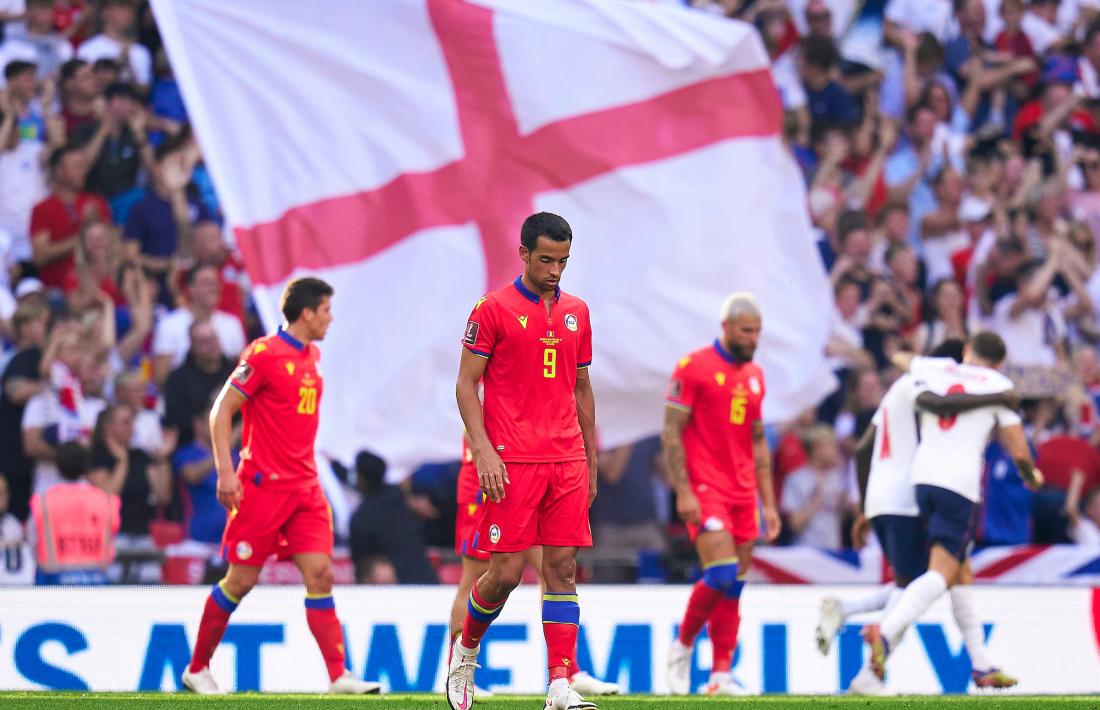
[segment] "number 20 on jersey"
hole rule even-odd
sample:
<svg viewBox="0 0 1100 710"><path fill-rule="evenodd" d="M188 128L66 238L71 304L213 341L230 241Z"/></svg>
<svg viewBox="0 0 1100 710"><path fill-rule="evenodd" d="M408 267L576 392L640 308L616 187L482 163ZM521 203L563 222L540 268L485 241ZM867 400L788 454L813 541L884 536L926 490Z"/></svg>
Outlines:
<svg viewBox="0 0 1100 710"><path fill-rule="evenodd" d="M299 401L297 409L297 414L308 415L314 415L317 411L317 389L314 387L299 387Z"/></svg>

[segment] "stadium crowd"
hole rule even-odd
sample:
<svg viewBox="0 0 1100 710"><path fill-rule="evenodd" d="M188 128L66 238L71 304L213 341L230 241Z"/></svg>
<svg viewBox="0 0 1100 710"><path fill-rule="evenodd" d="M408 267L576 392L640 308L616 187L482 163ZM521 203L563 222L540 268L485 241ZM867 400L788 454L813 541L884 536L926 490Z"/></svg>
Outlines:
<svg viewBox="0 0 1100 710"><path fill-rule="evenodd" d="M989 545L1071 541L1100 546L1100 268L1100 6L1088 0L695 0L689 4L753 23L770 54L785 113L785 139L806 177L809 208L839 312L827 354L842 386L816 409L770 430L785 529L781 542L837 550L850 546L849 523L859 506L850 457L895 372L889 357L902 349L926 354L946 340L987 328L1004 336L1030 436L1049 487L1033 495L1023 486L1009 457L994 443L987 452L987 492L980 540ZM120 497L118 550L141 555L186 538L215 556L227 514L217 502L207 412L246 343L262 331L183 103L147 3L130 0L8 0L1 2L0 179L0 339L0 543L36 536L30 500L63 481L78 481ZM355 512L344 535L361 582L435 582L426 550L453 546L457 462L426 465L395 486L386 482L386 463L364 451L349 468L336 461L332 467ZM673 575L692 555L664 477L659 441L655 438L600 453L600 489L591 520L607 581ZM155 564L139 576L114 577L157 581Z"/></svg>

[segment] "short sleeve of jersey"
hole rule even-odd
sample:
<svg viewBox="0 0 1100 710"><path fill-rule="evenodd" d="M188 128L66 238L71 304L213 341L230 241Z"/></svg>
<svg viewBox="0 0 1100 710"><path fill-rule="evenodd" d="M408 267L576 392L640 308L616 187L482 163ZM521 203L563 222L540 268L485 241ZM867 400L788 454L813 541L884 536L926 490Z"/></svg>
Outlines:
<svg viewBox="0 0 1100 710"><path fill-rule="evenodd" d="M698 392L698 384L694 376L694 370L691 366L691 357L685 357L679 361L669 383L666 395L666 404L689 412L694 408Z"/></svg>
<svg viewBox="0 0 1100 710"><path fill-rule="evenodd" d="M260 390L267 379L266 365L269 359L265 354L267 346L262 341L249 345L242 355L238 365L231 376L230 381L233 387L250 399Z"/></svg>
<svg viewBox="0 0 1100 710"><path fill-rule="evenodd" d="M591 325L590 314L586 308L579 345L577 361L577 365L578 369L590 367L593 358L592 341L592 329Z"/></svg>
<svg viewBox="0 0 1100 710"><path fill-rule="evenodd" d="M495 315L498 307L495 301L483 296L474 307L470 315L462 341L463 346L476 355L488 359L492 354L499 336L498 330L498 320Z"/></svg>
<svg viewBox="0 0 1100 710"><path fill-rule="evenodd" d="M1005 407L1002 406L995 409L995 417L999 426L1009 426L1022 424L1022 420L1018 413Z"/></svg>

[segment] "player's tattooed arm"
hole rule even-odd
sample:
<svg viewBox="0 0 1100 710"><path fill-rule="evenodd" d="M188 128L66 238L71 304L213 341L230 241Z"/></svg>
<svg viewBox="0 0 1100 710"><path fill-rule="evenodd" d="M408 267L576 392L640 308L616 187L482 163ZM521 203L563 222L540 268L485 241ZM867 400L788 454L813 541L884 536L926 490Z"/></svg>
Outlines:
<svg viewBox="0 0 1100 710"><path fill-rule="evenodd" d="M677 513L685 523L698 523L700 515L699 504L690 485L686 467L686 460L683 442L683 432L690 419L691 413L678 407L666 406L664 423L661 438L669 485L676 494Z"/></svg>
<svg viewBox="0 0 1100 710"><path fill-rule="evenodd" d="M763 511L765 526L765 540L771 541L778 537L781 527L781 520L778 513L773 483L771 454L765 434L764 424L762 420L755 420L752 425L752 447L756 471L757 487L763 506Z"/></svg>

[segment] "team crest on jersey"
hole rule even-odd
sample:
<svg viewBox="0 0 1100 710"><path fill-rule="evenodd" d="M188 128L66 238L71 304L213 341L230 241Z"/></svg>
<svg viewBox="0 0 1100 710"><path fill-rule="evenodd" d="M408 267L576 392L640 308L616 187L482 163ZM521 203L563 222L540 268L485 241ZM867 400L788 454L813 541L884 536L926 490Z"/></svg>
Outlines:
<svg viewBox="0 0 1100 710"><path fill-rule="evenodd" d="M251 365L246 362L242 362L235 371L233 377L234 380L241 384L246 384L253 374L253 369Z"/></svg>
<svg viewBox="0 0 1100 710"><path fill-rule="evenodd" d="M758 379L754 376L752 376L749 381L749 385L750 389L754 394L759 395L761 392L761 385Z"/></svg>
<svg viewBox="0 0 1100 710"><path fill-rule="evenodd" d="M252 556L252 549L249 543L245 541L239 541L236 547L236 553L239 559L246 560Z"/></svg>
<svg viewBox="0 0 1100 710"><path fill-rule="evenodd" d="M521 326L522 326L525 330L527 326L528 316L524 315L520 316L516 316Z"/></svg>
<svg viewBox="0 0 1100 710"><path fill-rule="evenodd" d="M285 364L288 375L293 376L295 371L295 367L294 363L290 362L286 362Z"/></svg>
<svg viewBox="0 0 1100 710"><path fill-rule="evenodd" d="M726 382L726 376L724 372L719 372L715 374L715 380L719 387L723 387Z"/></svg>
<svg viewBox="0 0 1100 710"><path fill-rule="evenodd" d="M496 544L500 541L501 537L501 530L499 526L495 524L490 526L489 535L490 541L492 544Z"/></svg>
<svg viewBox="0 0 1100 710"><path fill-rule="evenodd" d="M565 317L565 323L566 327L569 331L576 332L578 329L578 321L577 317L573 314L567 314Z"/></svg>
<svg viewBox="0 0 1100 710"><path fill-rule="evenodd" d="M480 325L476 322L472 320L468 322L464 338L464 342L471 345L476 343Z"/></svg>

